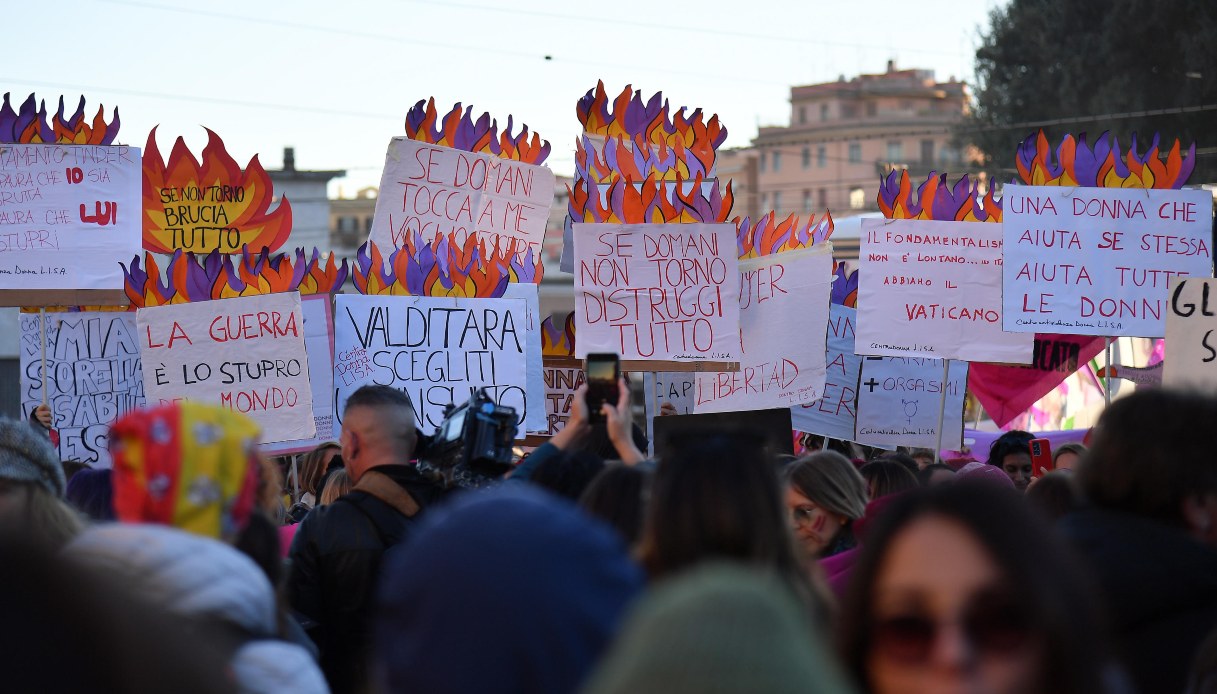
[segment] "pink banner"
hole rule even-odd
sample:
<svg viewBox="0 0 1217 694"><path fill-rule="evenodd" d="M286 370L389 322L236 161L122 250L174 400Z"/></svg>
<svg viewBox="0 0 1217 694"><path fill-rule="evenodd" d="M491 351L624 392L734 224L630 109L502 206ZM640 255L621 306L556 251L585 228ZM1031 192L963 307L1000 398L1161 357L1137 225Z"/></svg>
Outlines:
<svg viewBox="0 0 1217 694"><path fill-rule="evenodd" d="M998 427L1004 426L1026 410L1060 384L1067 377L1102 351L1104 347L1104 338L1080 335L1036 334L1032 364L1019 366L980 363L973 363L969 374L968 389L979 401Z"/></svg>

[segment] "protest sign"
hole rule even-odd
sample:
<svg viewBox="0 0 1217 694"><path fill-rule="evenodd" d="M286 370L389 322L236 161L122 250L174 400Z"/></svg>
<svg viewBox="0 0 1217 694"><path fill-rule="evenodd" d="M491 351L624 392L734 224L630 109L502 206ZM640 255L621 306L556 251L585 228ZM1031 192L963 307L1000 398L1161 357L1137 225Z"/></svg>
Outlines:
<svg viewBox="0 0 1217 694"><path fill-rule="evenodd" d="M997 426L1004 426L1026 411L1035 403L1054 389L1069 376L1104 350L1104 340L1093 336L1050 334L1036 334L1034 338L1032 362L1026 365L1009 365L982 363L970 364L967 387Z"/></svg>
<svg viewBox="0 0 1217 694"><path fill-rule="evenodd" d="M308 355L308 371L311 390L313 419L315 423L315 433L312 438L295 440L261 445L262 452L273 456L303 453L332 440L333 424L333 405L332 390L333 368L333 343L334 331L331 298L329 294L301 296L301 308L305 345Z"/></svg>
<svg viewBox="0 0 1217 694"><path fill-rule="evenodd" d="M576 356L581 358L592 352L619 353L625 369L651 367L664 370L724 371L736 368L742 353L740 346L737 261L734 224L693 224L575 225ZM640 366L629 365L632 360L649 362Z"/></svg>
<svg viewBox="0 0 1217 694"><path fill-rule="evenodd" d="M582 368L557 362L566 362L566 359L558 358L544 365L544 382L545 410L547 427L543 433L547 436L552 436L563 429L568 421L572 411L575 391L585 382L585 374Z"/></svg>
<svg viewBox="0 0 1217 694"><path fill-rule="evenodd" d="M818 401L791 407L793 429L841 440L852 440L855 432L855 403L859 371L862 358L854 353L855 331L857 311L852 308L832 303L829 313L826 352L826 380L822 396Z"/></svg>
<svg viewBox="0 0 1217 694"><path fill-rule="evenodd" d="M907 357L867 357L862 360L858 390L856 429L852 440L865 445L891 445L921 447L936 447L958 449L962 445L963 411L968 369L967 362L950 360L945 386L943 382L943 360ZM946 401L942 419L943 435L939 438L938 429L941 400L945 395Z"/></svg>
<svg viewBox="0 0 1217 694"><path fill-rule="evenodd" d="M311 438L316 434L300 298L298 292L290 292L138 309L137 324L144 379L149 404L158 405L185 399L211 403L251 416L262 428L262 442L270 443Z"/></svg>
<svg viewBox="0 0 1217 694"><path fill-rule="evenodd" d="M518 435L522 437L525 432L544 433L550 429L546 412L546 384L542 357L541 324L538 288L536 284L521 282L508 283L502 298L524 300L527 310L526 321L522 330L525 343L525 351L527 374L526 398L528 415Z"/></svg>
<svg viewBox="0 0 1217 694"><path fill-rule="evenodd" d="M665 403L670 405L675 415L686 415L694 413L696 378L692 372L643 372L644 409L647 426L647 436L651 446L650 454L654 454L654 418L660 416Z"/></svg>
<svg viewBox="0 0 1217 694"><path fill-rule="evenodd" d="M1031 359L1032 336L1002 331L1002 230L998 224L907 219L863 220L859 264L860 282L856 348L860 354L964 359L975 361L1025 363Z"/></svg>
<svg viewBox="0 0 1217 694"><path fill-rule="evenodd" d="M123 264L140 252L141 206L140 149L124 146L2 144L0 152L0 304L36 306L125 303Z"/></svg>
<svg viewBox="0 0 1217 694"><path fill-rule="evenodd" d="M485 240L488 247L505 252L509 255L530 250L539 256L554 195L554 175L548 168L480 153L464 151L396 136L389 144L369 240L386 250L406 245L406 238L417 233L429 240L438 234L451 238L461 247L472 233Z"/></svg>
<svg viewBox="0 0 1217 694"><path fill-rule="evenodd" d="M515 408L522 426L528 415L525 391L528 387L524 327L527 322L527 305L523 299L471 299L447 297L338 295L336 301L334 392L336 418L334 436L340 433L342 411L347 397L363 384L389 385L406 393L414 404L416 421L420 431L431 435L443 420L445 405L465 403L476 389L485 388L489 396L499 404Z"/></svg>
<svg viewBox="0 0 1217 694"><path fill-rule="evenodd" d="M695 413L755 410L795 406L815 401L825 393L825 333L822 327L828 322L830 288L833 266L830 244L822 243L803 250L792 251L740 261L740 330L743 349L739 372L699 373L696 378Z"/></svg>
<svg viewBox="0 0 1217 694"><path fill-rule="evenodd" d="M59 433L58 453L61 459L76 459L96 467L109 467L108 434L110 425L125 413L145 405L135 314L126 312L45 313L46 347L46 399L53 417L52 428ZM42 342L40 333L41 315L27 313L20 316L21 407L25 418L43 402Z"/></svg>
<svg viewBox="0 0 1217 694"><path fill-rule="evenodd" d="M1212 277L1212 197L1207 190L1184 190L1023 186L1010 184L1004 188L1004 330L1030 333L1045 329L1063 333L1106 336L1162 337L1165 332L1169 280L1177 276Z"/></svg>
<svg viewBox="0 0 1217 694"><path fill-rule="evenodd" d="M1166 319L1165 364L1162 380L1164 386L1217 390L1217 280L1209 278L1171 278L1169 309Z"/></svg>

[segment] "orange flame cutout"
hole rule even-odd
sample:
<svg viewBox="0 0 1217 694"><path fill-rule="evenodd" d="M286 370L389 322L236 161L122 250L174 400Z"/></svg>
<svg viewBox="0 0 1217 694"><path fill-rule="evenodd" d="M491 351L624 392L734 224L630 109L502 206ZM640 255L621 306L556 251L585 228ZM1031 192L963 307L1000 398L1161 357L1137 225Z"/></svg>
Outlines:
<svg viewBox="0 0 1217 694"><path fill-rule="evenodd" d="M717 178L711 183L708 193L703 190L705 181L699 174L692 182L686 182L678 176L674 183L663 181L652 175L639 184L620 179L604 187L578 179L569 191L568 214L572 220L593 223L719 223L728 220L733 201L733 193L730 181L721 195ZM605 190L604 202L601 198L601 189Z"/></svg>
<svg viewBox="0 0 1217 694"><path fill-rule="evenodd" d="M85 97L81 97L76 112L68 118L64 114L64 97L60 96L58 110L48 125L45 102L38 102L32 92L18 110L14 110L10 102L10 95L6 92L0 109L0 142L30 144L72 144L111 145L118 134L120 123L117 107L113 108L111 123L106 123L104 116L104 106L100 106L91 123L85 119Z"/></svg>
<svg viewBox="0 0 1217 694"><path fill-rule="evenodd" d="M534 260L532 252L512 255L492 247L488 252L485 242L471 236L460 248L450 238L438 233L431 242L424 242L420 236L408 237L404 246L394 249L387 261L377 245L370 242L358 249L352 279L358 292L369 295L399 295L474 298L501 298L510 282L539 282L544 270L539 256Z"/></svg>
<svg viewBox="0 0 1217 694"><path fill-rule="evenodd" d="M906 169L891 172L881 184L877 199L881 211L887 219L914 219L948 221L991 222L1000 223L1002 219L1001 201L994 199L992 186L982 195L979 190L979 183L966 176L962 177L953 188L947 185L947 174L937 176L932 173L918 189L915 201L912 194L911 182Z"/></svg>
<svg viewBox="0 0 1217 694"><path fill-rule="evenodd" d="M475 121L472 116L473 106L467 107L462 111L462 106L458 101L447 115L439 118L433 97L424 102L419 100L407 113L405 124L406 136L411 139L470 152L476 152L537 165L543 163L550 151L550 144L533 132L530 139L528 125L523 125L519 135L512 135L513 119L509 114L506 128L499 132L497 120L492 119L489 113L484 113Z"/></svg>
<svg viewBox="0 0 1217 694"><path fill-rule="evenodd" d="M544 356L555 356L570 357L574 356L575 340L575 321L573 312L566 315L564 328L558 328L554 323L552 316L546 317L541 325L542 352Z"/></svg>
<svg viewBox="0 0 1217 694"><path fill-rule="evenodd" d="M835 228L830 213L826 212L817 222L815 215L809 216L806 223L800 227L799 217L793 214L780 223L775 223L775 212L770 212L751 224L748 218L734 220L737 226L737 249L741 260L808 248L827 241Z"/></svg>
<svg viewBox="0 0 1217 694"><path fill-rule="evenodd" d="M1016 161L1020 177L1024 184L1046 186L1178 189L1186 183L1195 167L1196 146L1193 142L1185 159L1181 156L1179 140L1175 140L1164 162L1159 155L1159 135L1155 134L1145 155L1139 155L1135 134L1128 152L1121 152L1118 141L1113 137L1109 143L1107 133L1102 133L1092 147L1088 144L1084 133L1075 138L1067 134L1055 151L1055 161L1045 132L1041 129L1037 134L1024 140L1018 147Z"/></svg>
<svg viewBox="0 0 1217 694"><path fill-rule="evenodd" d="M209 141L203 151L202 163L196 160L181 137L176 140L167 163L163 163L156 141L156 128L152 128L143 154L144 248L155 252L170 253L179 250L204 253L217 250L223 253L238 253L243 248L278 250L287 240L292 228L292 213L289 201L284 197L273 211L268 211L273 199L273 184L255 155L244 171L227 152L220 137L207 128Z"/></svg>

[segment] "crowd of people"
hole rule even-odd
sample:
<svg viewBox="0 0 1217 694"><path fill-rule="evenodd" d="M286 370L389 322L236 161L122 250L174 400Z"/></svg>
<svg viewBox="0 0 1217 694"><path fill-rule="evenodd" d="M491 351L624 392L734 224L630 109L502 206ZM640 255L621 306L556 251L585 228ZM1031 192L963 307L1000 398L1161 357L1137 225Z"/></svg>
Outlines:
<svg viewBox="0 0 1217 694"><path fill-rule="evenodd" d="M382 385L361 388L346 401L340 438L288 462L259 455L257 426L243 414L189 401L128 413L110 430L111 469L93 469L59 460L48 439L49 412L41 407L28 421L0 420L0 646L6 692L93 692L782 692L1151 694L1217 692L1217 468L1207 430L1217 419L1217 396L1145 387L1108 405L1086 446L1058 447L1054 472L1033 476L1030 433L1011 430L995 440L985 460L940 460L933 450L861 451L805 435L799 456L779 455L749 431L686 431L660 442L653 455L631 416L629 388L620 383L621 399L592 418L580 388L567 426L503 475L420 464L414 409L405 394Z"/></svg>

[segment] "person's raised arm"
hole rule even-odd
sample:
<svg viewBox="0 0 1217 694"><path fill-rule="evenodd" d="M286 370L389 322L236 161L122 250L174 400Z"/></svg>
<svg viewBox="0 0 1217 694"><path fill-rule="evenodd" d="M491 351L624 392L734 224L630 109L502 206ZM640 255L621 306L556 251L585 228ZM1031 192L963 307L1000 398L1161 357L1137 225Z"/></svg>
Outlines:
<svg viewBox="0 0 1217 694"><path fill-rule="evenodd" d="M617 451L622 463L633 467L647 458L635 445L632 434L631 394L625 379L621 378L618 385L619 389L619 397L616 406L606 402L602 406L602 410L605 416L608 436Z"/></svg>

